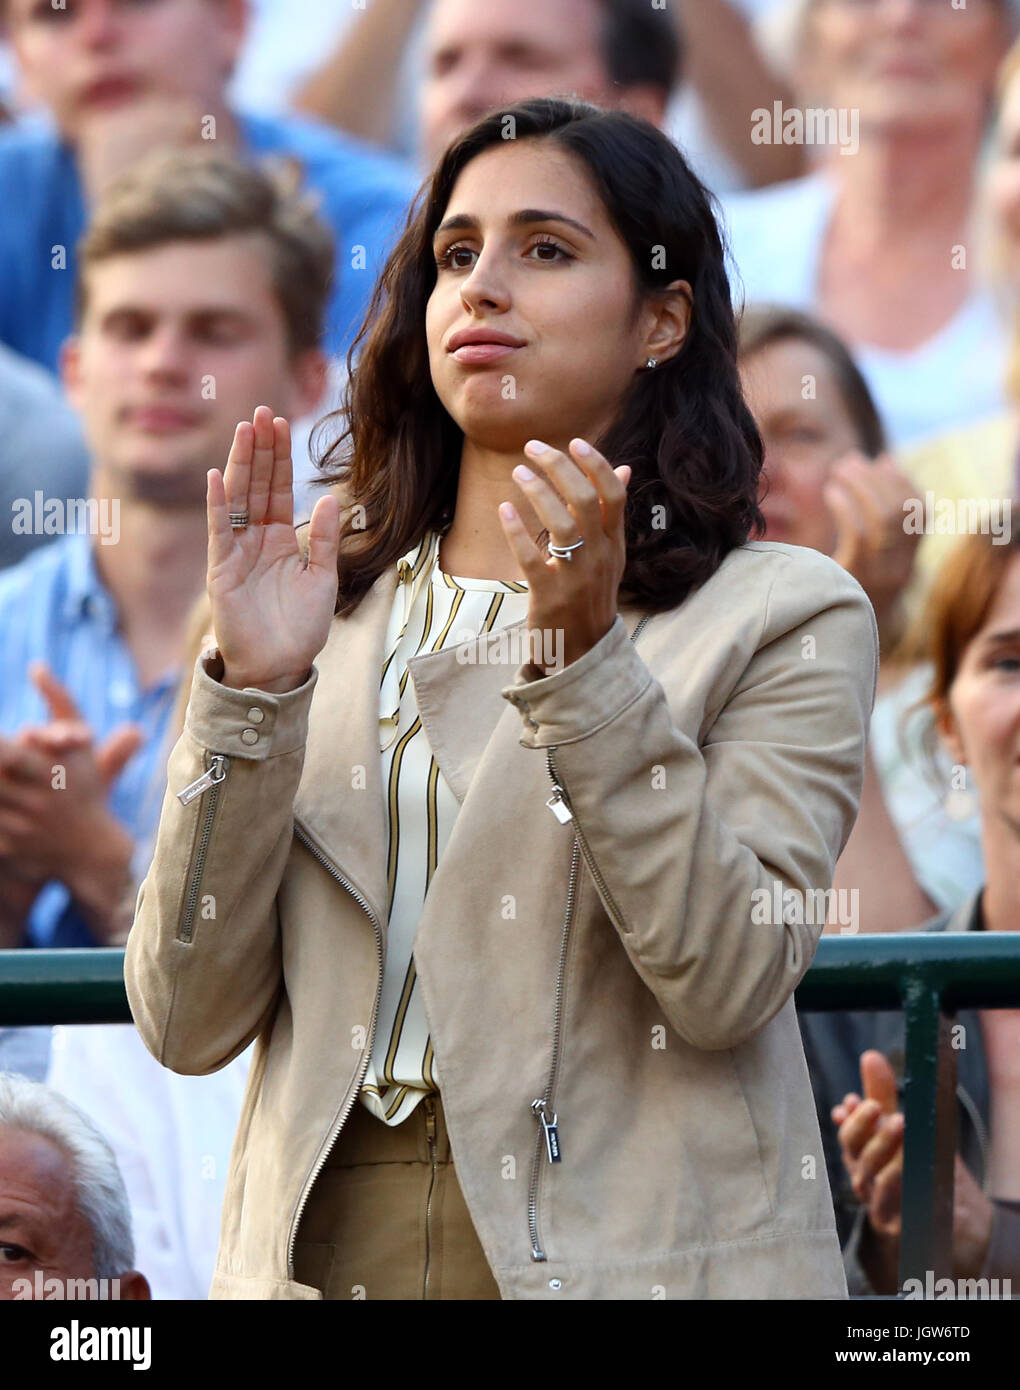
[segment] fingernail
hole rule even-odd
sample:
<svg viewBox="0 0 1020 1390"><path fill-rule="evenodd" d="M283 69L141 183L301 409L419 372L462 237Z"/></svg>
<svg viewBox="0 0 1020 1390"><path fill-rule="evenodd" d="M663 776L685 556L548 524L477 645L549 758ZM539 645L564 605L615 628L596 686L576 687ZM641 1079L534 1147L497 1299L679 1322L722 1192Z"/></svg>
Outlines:
<svg viewBox="0 0 1020 1390"><path fill-rule="evenodd" d="M581 439L575 439L571 441L571 445L575 452L583 456L589 455L592 451L591 446Z"/></svg>
<svg viewBox="0 0 1020 1390"><path fill-rule="evenodd" d="M524 452L533 457L538 457L547 452L548 446L538 440L529 440L524 446Z"/></svg>
<svg viewBox="0 0 1020 1390"><path fill-rule="evenodd" d="M513 476L518 479L524 481L530 480L534 478L534 473L524 465L518 465L513 471Z"/></svg>

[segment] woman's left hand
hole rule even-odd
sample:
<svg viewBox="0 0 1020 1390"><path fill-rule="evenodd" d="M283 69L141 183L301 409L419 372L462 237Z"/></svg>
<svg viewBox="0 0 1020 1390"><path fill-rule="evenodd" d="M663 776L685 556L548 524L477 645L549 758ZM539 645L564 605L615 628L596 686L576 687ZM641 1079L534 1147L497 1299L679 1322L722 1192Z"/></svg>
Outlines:
<svg viewBox="0 0 1020 1390"><path fill-rule="evenodd" d="M552 544L563 546L585 541L568 559L552 556L536 547L515 508L509 503L500 504L499 515L508 543L522 567L529 590L528 630L541 632L541 651L535 643L533 664L544 672L557 663L543 659L550 652L562 653L562 664L569 665L596 644L612 626L617 614L617 596L626 561L624 506L631 470L627 464L615 469L586 440L571 439L568 454L536 441L529 441L524 450L537 469L529 478L523 466L514 469L512 475L547 530Z"/></svg>

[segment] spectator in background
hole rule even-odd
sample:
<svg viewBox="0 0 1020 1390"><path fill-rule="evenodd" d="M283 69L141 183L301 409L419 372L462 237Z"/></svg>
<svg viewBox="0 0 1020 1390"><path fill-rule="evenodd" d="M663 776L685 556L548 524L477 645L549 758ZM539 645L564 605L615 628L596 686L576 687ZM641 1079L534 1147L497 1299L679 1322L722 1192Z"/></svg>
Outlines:
<svg viewBox="0 0 1020 1390"><path fill-rule="evenodd" d="M54 1028L47 1083L94 1119L108 1139L125 1182L133 1216L138 1260L147 1272L155 1299L206 1300L214 1273L229 1156L239 1121L252 1054L252 1046L217 1071L201 1076L182 1075L160 1065L148 1051L134 1025L87 1025ZM165 739L164 757L182 733L194 664L201 650L215 644L208 596L203 592L192 614L181 663L182 678ZM151 846L140 857L151 858Z"/></svg>
<svg viewBox="0 0 1020 1390"><path fill-rule="evenodd" d="M944 789L932 788L922 739L932 720L920 717L901 733L903 711L920 695L930 674L926 666L904 670L894 650L904 625L902 595L909 587L919 537L904 530L904 501L914 493L913 485L885 450L883 426L864 380L840 338L816 321L794 310L751 307L741 316L739 340L742 383L764 443L762 510L766 520L766 539L807 546L831 555L859 580L875 608L883 657L872 720L861 802L856 823L837 865L833 886L857 891L862 931L903 931L942 908L956 907L980 884L982 871L976 813L954 820L944 802Z"/></svg>
<svg viewBox="0 0 1020 1390"><path fill-rule="evenodd" d="M147 1050L134 1025L89 1025L54 1028L48 1084L91 1116L108 1139L124 1179L133 1217L137 1263L146 1270L154 1299L206 1300L213 1279L230 1152L239 1121L252 1053L251 1046L221 1069L204 1076L181 1075L161 1066Z"/></svg>
<svg viewBox="0 0 1020 1390"><path fill-rule="evenodd" d="M984 220L984 270L1010 332L1005 365L1006 409L977 424L945 433L904 452L902 462L922 493L931 490L937 498L1002 499L1020 495L1020 40L1005 57L998 78L997 121L993 151L984 176L981 201ZM952 534L926 536L918 557L920 596L955 545Z"/></svg>
<svg viewBox="0 0 1020 1390"><path fill-rule="evenodd" d="M108 1144L89 1119L67 1100L45 1086L16 1075L0 1072L0 1301L42 1297L84 1298L115 1297L124 1300L148 1300L151 1294L145 1275L135 1268L130 1209L121 1175Z"/></svg>
<svg viewBox="0 0 1020 1390"><path fill-rule="evenodd" d="M686 0L682 8L677 0L656 8L644 0L434 0L374 0L344 30L331 56L295 91L295 105L368 140L390 142L409 68L419 111L420 157L430 167L451 139L495 106L534 96L574 94L608 108L619 107L664 127L683 66L697 92L682 126L696 128L707 145L717 138L728 161L753 185L801 173L804 152L796 147L753 145L748 138L752 109L789 96L786 85L757 48L742 7L719 0Z"/></svg>
<svg viewBox="0 0 1020 1390"><path fill-rule="evenodd" d="M84 494L88 472L88 456L81 425L53 378L45 369L0 345L0 481L0 569L14 563L53 538L44 531L25 531L14 528L18 499L32 499L33 509L36 489L42 489L47 497L74 498Z"/></svg>
<svg viewBox="0 0 1020 1390"><path fill-rule="evenodd" d="M337 256L337 274L327 313L325 341L329 353L344 353L358 328L378 273L402 225L415 185L404 165L340 133L294 118L235 113L227 104L226 89L245 32L246 0L162 0L153 4L125 6L118 0L70 0L59 11L33 0L0 0L23 83L52 114L55 130L20 125L0 131L0 186L17 215L0 219L0 340L55 371L61 344L71 329L75 246L86 222L86 209L118 173L155 146L209 141L213 133L217 149L250 158L270 156L298 160L321 199L322 214L333 231Z"/></svg>
<svg viewBox="0 0 1020 1390"><path fill-rule="evenodd" d="M134 845L155 821L163 788L162 738L172 706L190 612L206 581L205 472L226 458L237 419L267 400L280 412L315 408L326 367L318 342L333 258L330 233L294 190L248 166L207 149L150 157L109 190L82 244L77 335L66 346L62 368L69 392L81 411L93 456L89 494L118 521L112 545L91 534L66 535L0 577L0 641L7 676L0 694L0 939L7 946L112 944L123 941L133 908Z"/></svg>
<svg viewBox="0 0 1020 1390"><path fill-rule="evenodd" d="M980 532L960 542L936 578L927 613L931 678L925 697L953 764L970 766L982 797L981 838L986 869L984 883L957 908L925 924L926 931L1020 931L1020 504L1014 503L1010 545L1002 547ZM903 1117L898 1108L904 1049L903 1019L900 1012L800 1014L801 1029L813 1082L851 1294L893 1294L898 1283ZM962 1046L954 1046L958 1072L958 1148L955 1164L953 1239L954 1275L959 1278L1020 1279L1020 1009L961 1010Z"/></svg>
<svg viewBox="0 0 1020 1390"><path fill-rule="evenodd" d="M766 301L812 310L852 347L895 446L978 420L1003 408L1004 333L990 295L976 284L973 213L975 171L991 104L995 71L1014 27L1008 0L973 0L958 9L940 0L806 0L799 36L799 103L843 115L844 136L818 150L818 167L806 177L761 192L736 195L727 204L732 256L749 301Z"/></svg>

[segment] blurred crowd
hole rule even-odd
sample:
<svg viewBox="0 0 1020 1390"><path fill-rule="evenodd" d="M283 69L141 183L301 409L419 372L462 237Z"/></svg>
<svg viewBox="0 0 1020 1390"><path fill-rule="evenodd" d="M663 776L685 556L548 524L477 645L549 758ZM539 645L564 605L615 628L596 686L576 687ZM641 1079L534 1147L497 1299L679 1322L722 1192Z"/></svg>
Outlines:
<svg viewBox="0 0 1020 1390"><path fill-rule="evenodd" d="M523 97L568 94L633 112L668 131L716 198L730 256L744 390L763 437L765 539L823 550L855 576L875 607L883 657L859 818L838 864L828 932L1020 930L1020 15L1012 0L365 0L0 0L0 481L0 653L0 949L123 945L165 792L165 767L205 631L206 470L223 466L235 425L262 403L294 421L298 521L314 503L319 421L337 406L379 271L437 154L479 115ZM122 1277L126 1296L204 1299L212 1275L224 1175L245 1087L248 1053L206 1078L162 1070L129 1027L0 1028L0 1199L18 1181L35 1193L36 1259L62 1277ZM894 1290L899 1233L903 1043L898 1015L804 1015L802 1026L852 1293ZM1020 1278L1020 1010L973 1014L960 1061L954 1259L960 1275ZM4 1298L33 1251L12 1234L0 1278ZM66 1219L75 1207L96 1240Z"/></svg>

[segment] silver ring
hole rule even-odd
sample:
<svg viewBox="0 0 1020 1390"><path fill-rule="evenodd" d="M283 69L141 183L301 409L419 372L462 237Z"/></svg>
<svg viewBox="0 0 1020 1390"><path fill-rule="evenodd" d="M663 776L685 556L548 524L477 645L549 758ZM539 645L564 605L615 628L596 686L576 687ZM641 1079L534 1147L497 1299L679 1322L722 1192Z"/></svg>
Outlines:
<svg viewBox="0 0 1020 1390"><path fill-rule="evenodd" d="M229 521L232 529L243 529L247 527L249 523L249 513L247 509L243 509L245 510L228 513Z"/></svg>
<svg viewBox="0 0 1020 1390"><path fill-rule="evenodd" d="M571 552L580 548L584 543L583 538L571 545L565 546L559 546L549 541L547 546L548 553L552 556L570 561L572 560Z"/></svg>

